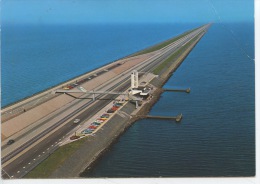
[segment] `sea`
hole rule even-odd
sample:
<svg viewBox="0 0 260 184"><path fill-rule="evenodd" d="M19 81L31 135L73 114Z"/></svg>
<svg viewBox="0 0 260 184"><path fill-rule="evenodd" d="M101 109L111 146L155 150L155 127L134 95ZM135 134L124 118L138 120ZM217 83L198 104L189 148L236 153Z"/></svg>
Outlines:
<svg viewBox="0 0 260 184"><path fill-rule="evenodd" d="M191 88L191 93L171 92L164 92L150 112L151 115L173 116L182 113L184 117L180 123L169 120L146 119L135 122L95 164L91 169L83 173L80 177L172 177L251 176L255 175L255 67L254 56L254 22L242 22L240 23L214 23L178 69L165 84L164 88ZM6 106L65 81L106 64L117 60L140 50L168 39L188 30L202 25L201 24L127 24L60 25L15 25L2 26L2 85L2 106Z"/></svg>
<svg viewBox="0 0 260 184"><path fill-rule="evenodd" d="M201 26L201 24L122 24L98 24L76 25L52 25L22 24L20 25L2 25L2 41L1 45L2 57L1 65L2 69L1 79L2 97L1 105L4 107L54 86L104 65L122 58L141 50L166 40L196 27Z"/></svg>

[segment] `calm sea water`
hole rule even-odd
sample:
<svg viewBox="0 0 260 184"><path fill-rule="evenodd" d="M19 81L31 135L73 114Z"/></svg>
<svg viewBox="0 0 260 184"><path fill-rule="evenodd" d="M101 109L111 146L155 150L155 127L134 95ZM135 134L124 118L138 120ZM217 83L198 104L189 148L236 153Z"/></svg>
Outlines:
<svg viewBox="0 0 260 184"><path fill-rule="evenodd" d="M18 25L14 26L10 25L2 25L2 75L2 100L1 105L4 106L17 101L77 76L108 63L167 39L201 25L195 24L175 24L123 25L112 24L106 25L93 24L93 25Z"/></svg>
<svg viewBox="0 0 260 184"><path fill-rule="evenodd" d="M253 24L243 23L239 24L229 24L224 27L220 24L214 24L207 33L165 85L167 88L180 87L191 87L191 94L166 92L161 97L159 101L152 109L150 115L176 115L180 113L184 115L181 123L163 120L143 120L136 122L100 160L89 173L85 173L83 177L178 177L201 176L253 176L255 172L255 137L254 62L247 57L244 51L254 58L254 29ZM234 31L234 35L231 34L230 29Z"/></svg>

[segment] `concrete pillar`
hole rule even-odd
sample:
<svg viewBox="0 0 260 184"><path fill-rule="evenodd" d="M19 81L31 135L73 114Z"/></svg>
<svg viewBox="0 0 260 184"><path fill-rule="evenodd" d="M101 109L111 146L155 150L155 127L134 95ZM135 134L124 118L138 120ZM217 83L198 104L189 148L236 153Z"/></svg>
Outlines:
<svg viewBox="0 0 260 184"><path fill-rule="evenodd" d="M138 107L138 101L136 99L135 103L136 101L136 110Z"/></svg>

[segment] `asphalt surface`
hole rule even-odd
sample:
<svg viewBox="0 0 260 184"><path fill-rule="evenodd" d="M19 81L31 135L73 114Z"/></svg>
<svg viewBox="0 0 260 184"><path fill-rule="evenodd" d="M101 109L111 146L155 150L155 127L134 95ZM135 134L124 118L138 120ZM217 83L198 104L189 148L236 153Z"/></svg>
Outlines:
<svg viewBox="0 0 260 184"><path fill-rule="evenodd" d="M19 147L13 152L8 155L2 159L2 164L19 153L25 150L29 146L44 136L46 136L50 131L63 124L65 124L55 132L50 135L31 149L27 149L25 154L23 154L19 157L3 168L4 172L2 174L2 178L20 178L24 176L28 172L58 148L58 143L62 141L71 130L75 128L75 124L73 124L73 120L77 118L82 120L86 120L90 118L98 112L99 110L112 101L113 100L99 100L94 102L86 99L86 103L79 109L68 115L46 130L24 144ZM171 55L175 51L184 44L191 39L188 35L186 38L181 41L175 41L165 53L159 57L155 59L146 66L139 68L138 71L142 71L144 72L151 71L154 67L158 65ZM130 80L124 78L120 83L115 85L109 88L118 91L123 91L130 87ZM118 95L100 95L96 98L114 99ZM75 115L80 112L80 114L68 123L66 123L71 117L75 116Z"/></svg>

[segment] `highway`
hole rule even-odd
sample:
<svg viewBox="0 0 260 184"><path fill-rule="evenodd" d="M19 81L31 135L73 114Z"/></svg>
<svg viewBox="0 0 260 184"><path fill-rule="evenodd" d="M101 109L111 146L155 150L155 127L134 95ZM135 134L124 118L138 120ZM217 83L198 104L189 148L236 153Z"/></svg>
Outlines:
<svg viewBox="0 0 260 184"><path fill-rule="evenodd" d="M70 109L77 104L81 107L64 116L51 126L46 129L42 131L31 139L26 141L25 143L19 146L13 151L3 157L2 156L2 160L3 168L4 172L2 176L4 178L21 178L28 172L58 148L58 145L75 127L72 120L76 119L86 120L92 117L98 111L103 107L108 104L111 100L98 100L94 101L86 98L92 98L88 94L84 96L85 100L79 99L76 100L64 109L63 113L66 113L66 110ZM194 31L163 48L159 50L158 54L147 60L126 71L102 85L96 90L105 91L124 91L130 87L130 79L129 75L133 69L137 70L140 72L147 72L151 71L162 62L182 46L189 42L193 38L198 35L208 28L208 25L206 25ZM114 99L118 95L108 94L95 95L97 99ZM44 124L49 121L62 114L61 112L60 112L46 119L43 123Z"/></svg>

